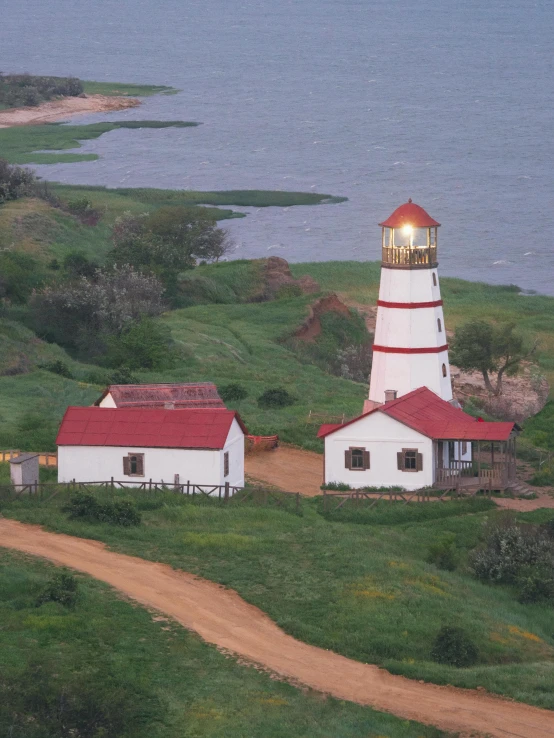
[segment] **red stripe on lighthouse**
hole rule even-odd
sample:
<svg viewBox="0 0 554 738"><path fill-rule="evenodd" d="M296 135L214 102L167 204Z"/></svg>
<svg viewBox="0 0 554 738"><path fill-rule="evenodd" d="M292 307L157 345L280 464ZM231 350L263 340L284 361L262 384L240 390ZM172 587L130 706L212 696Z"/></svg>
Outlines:
<svg viewBox="0 0 554 738"><path fill-rule="evenodd" d="M438 347L430 347L410 348L394 347L374 345L372 350L386 353L417 354L439 353L448 350L448 344Z"/></svg>
<svg viewBox="0 0 554 738"><path fill-rule="evenodd" d="M430 308L444 305L442 300L427 302L411 303L389 302L381 300L377 301L378 306L389 308L411 309L424 308Z"/></svg>

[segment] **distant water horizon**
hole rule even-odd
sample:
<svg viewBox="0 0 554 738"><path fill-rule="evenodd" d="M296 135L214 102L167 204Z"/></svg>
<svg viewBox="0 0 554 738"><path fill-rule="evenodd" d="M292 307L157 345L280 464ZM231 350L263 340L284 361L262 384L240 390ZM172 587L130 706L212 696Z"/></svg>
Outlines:
<svg viewBox="0 0 554 738"><path fill-rule="evenodd" d="M36 166L39 176L67 183L204 190L247 189L314 191L349 198L341 204L283 208L234 208L248 213L246 218L223 222L237 244L233 259L278 255L292 262L340 260L376 260L380 258L379 222L410 197L439 221L440 275L499 284L517 284L522 290L554 295L554 249L550 240L554 224L553 137L554 69L552 50L554 6L547 1L499 0L453 4L432 0L290 0L281 3L246 0L125 0L121 2L73 0L21 0L4 10L0 32L0 70L74 76L92 80L171 85L182 90L178 95L147 98L138 109L73 118L73 124L116 119L195 120L203 124L195 128L152 130L117 130L85 143L79 151L98 153L99 161Z"/></svg>

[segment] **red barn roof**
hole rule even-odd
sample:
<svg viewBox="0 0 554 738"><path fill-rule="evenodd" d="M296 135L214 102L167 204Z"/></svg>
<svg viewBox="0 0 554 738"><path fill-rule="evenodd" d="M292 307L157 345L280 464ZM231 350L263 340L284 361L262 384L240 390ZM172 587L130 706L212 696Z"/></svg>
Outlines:
<svg viewBox="0 0 554 738"><path fill-rule="evenodd" d="M75 407L68 407L62 421L56 441L58 446L90 446L147 447L191 449L223 449L232 423L235 418L246 435L247 430L237 412L223 409L162 409Z"/></svg>
<svg viewBox="0 0 554 738"><path fill-rule="evenodd" d="M415 228L424 228L441 225L436 221L421 207L410 200L396 209L386 220L378 224L382 227L398 228L406 225L410 225Z"/></svg>
<svg viewBox="0 0 554 738"><path fill-rule="evenodd" d="M117 407L163 407L167 403L174 403L174 408L226 408L219 395L215 384L208 382L203 383L179 383L145 384L109 385L102 395L94 404L98 405L110 393Z"/></svg>
<svg viewBox="0 0 554 738"><path fill-rule="evenodd" d="M509 422L480 422L439 397L426 387L421 387L397 399L381 406L342 425L334 426L321 426L317 437L325 437L340 429L376 412L380 412L390 416L407 426L435 440L506 441L516 425Z"/></svg>

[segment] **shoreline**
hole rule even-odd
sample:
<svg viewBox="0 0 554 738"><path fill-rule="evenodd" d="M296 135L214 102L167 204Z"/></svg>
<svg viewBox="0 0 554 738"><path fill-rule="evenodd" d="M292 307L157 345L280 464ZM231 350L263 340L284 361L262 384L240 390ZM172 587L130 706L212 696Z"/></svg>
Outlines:
<svg viewBox="0 0 554 738"><path fill-rule="evenodd" d="M136 107L142 104L138 98L119 96L111 96L99 94L94 94L83 97L67 97L44 102L37 106L14 108L0 110L0 128L7 128L23 126L44 124L61 120L78 115L106 112L111 112Z"/></svg>

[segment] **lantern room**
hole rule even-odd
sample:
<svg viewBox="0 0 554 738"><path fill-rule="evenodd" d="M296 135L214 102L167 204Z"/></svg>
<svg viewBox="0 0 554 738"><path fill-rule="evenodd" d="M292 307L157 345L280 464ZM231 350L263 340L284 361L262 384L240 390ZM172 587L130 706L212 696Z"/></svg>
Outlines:
<svg viewBox="0 0 554 738"><path fill-rule="evenodd" d="M382 228L382 266L390 268L416 269L421 268L432 268L437 266L437 232L440 224L436 221L422 208L410 200L396 209L387 220L379 224Z"/></svg>

